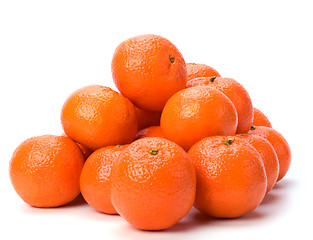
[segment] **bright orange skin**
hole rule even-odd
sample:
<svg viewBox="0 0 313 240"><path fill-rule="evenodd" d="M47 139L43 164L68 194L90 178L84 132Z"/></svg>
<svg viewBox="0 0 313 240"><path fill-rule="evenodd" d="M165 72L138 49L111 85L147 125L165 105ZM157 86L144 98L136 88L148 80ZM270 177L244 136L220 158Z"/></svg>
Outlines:
<svg viewBox="0 0 313 240"><path fill-rule="evenodd" d="M216 135L232 135L236 133L238 119L236 110L232 102L221 92L213 88L200 86L184 89L172 96L164 107L161 117L161 128L166 138L180 145L187 151L195 143L205 137Z"/></svg>
<svg viewBox="0 0 313 240"><path fill-rule="evenodd" d="M168 228L175 224L186 215L191 208L194 202L196 187L196 177L194 168L186 152L176 144L163 138L142 138L130 144L120 155L117 161L114 163L111 174L111 198L113 205L119 214L127 220L130 224L139 229L146 230L160 230ZM154 155L150 153L153 149L159 151Z"/></svg>
<svg viewBox="0 0 313 240"><path fill-rule="evenodd" d="M256 135L247 134L245 135L239 135L237 136L247 141L253 147L258 151L264 164L265 169L267 178L267 192L269 192L274 186L277 180L279 172L279 162L275 150L271 144L266 139Z"/></svg>
<svg viewBox="0 0 313 240"><path fill-rule="evenodd" d="M85 159L85 160L91 155L93 151L89 149L83 145L79 143L76 143L79 147L84 155ZM68 136L64 133L62 133L61 136Z"/></svg>
<svg viewBox="0 0 313 240"><path fill-rule="evenodd" d="M101 148L92 153L85 163L81 173L80 180L80 187L82 195L89 205L98 211L109 214L117 214L117 213L111 202L110 187L110 179L111 169L114 163L120 154L128 145L119 145L115 146L109 146Z"/></svg>
<svg viewBox="0 0 313 240"><path fill-rule="evenodd" d="M227 78L217 77L213 79L209 77L202 77L198 78L195 78L187 82L187 87L202 86L209 86L221 91L223 93L231 100L235 107L237 111L238 116L238 120L237 133L247 133L250 129L252 124L253 118L253 108L251 99L248 93L244 87L239 83L235 80L231 78Z"/></svg>
<svg viewBox="0 0 313 240"><path fill-rule="evenodd" d="M79 143L77 143L77 144L81 150L84 155L85 159L85 160L91 155L93 151L89 149L83 145Z"/></svg>
<svg viewBox="0 0 313 240"><path fill-rule="evenodd" d="M79 178L84 162L84 158L83 154L75 142L69 138L64 136L43 135L27 139L18 146L14 152L10 162L9 172L12 184L15 190L25 203L35 207L57 207L68 203L78 196L80 192L79 185Z"/></svg>
<svg viewBox="0 0 313 240"><path fill-rule="evenodd" d="M259 154L252 146L245 141L235 136L214 136L203 139L195 144L189 151L188 154L196 169L197 181L197 189L195 203L195 207L199 210L212 216L218 218L234 218L239 217L253 210L260 204L264 197L267 184L266 179L266 175L263 163ZM228 139L235 139L229 147L223 143Z"/></svg>
<svg viewBox="0 0 313 240"><path fill-rule="evenodd" d="M150 111L162 111L166 102L172 95L186 86L187 78L186 64L182 55L176 47L168 39L155 35L150 34L146 35L142 35L131 38L121 43L116 49L113 57L111 66L114 83L122 94L127 97L138 107Z"/></svg>
<svg viewBox="0 0 313 240"><path fill-rule="evenodd" d="M269 141L275 150L276 153L279 161L279 174L277 180L278 181L282 179L286 174L290 166L291 160L291 153L289 145L285 138L277 131L271 128L263 126L254 126L255 129L248 132L248 134L257 135L262 137Z"/></svg>
<svg viewBox="0 0 313 240"><path fill-rule="evenodd" d="M252 123L253 126L264 126L272 128L272 126L269 120L259 109L255 108L253 108L254 112L253 110L254 115Z"/></svg>
<svg viewBox="0 0 313 240"><path fill-rule="evenodd" d="M94 150L106 146L130 143L134 138L137 131L137 118L135 108L129 100L120 94L107 87L96 85L92 85L79 89L71 94L62 107L61 120L65 134L77 142L92 150Z"/></svg>
<svg viewBox="0 0 313 240"><path fill-rule="evenodd" d="M136 110L138 122L138 131L145 128L152 126L159 126L160 124L160 122L161 112L149 111L144 110L136 107Z"/></svg>
<svg viewBox="0 0 313 240"><path fill-rule="evenodd" d="M137 133L135 137L135 140L146 137L156 137L165 138L165 137L162 131L160 126L153 126L146 128L139 131Z"/></svg>
<svg viewBox="0 0 313 240"><path fill-rule="evenodd" d="M220 77L220 74L213 68L205 64L188 63L186 64L187 70L187 81L188 83L191 79L201 77Z"/></svg>

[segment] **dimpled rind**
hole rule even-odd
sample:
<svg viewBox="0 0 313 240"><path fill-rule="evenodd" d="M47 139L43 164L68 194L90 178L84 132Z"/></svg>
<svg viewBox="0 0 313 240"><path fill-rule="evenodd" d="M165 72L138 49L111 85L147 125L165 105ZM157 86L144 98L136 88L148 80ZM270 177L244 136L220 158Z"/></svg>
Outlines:
<svg viewBox="0 0 313 240"><path fill-rule="evenodd" d="M116 146L109 146L101 148L92 153L85 163L81 173L80 180L80 186L81 192L84 198L88 204L98 211L109 214L117 214L111 202L110 188L109 186L111 170L114 162L118 157L121 152L128 146L126 145L118 145Z"/></svg>
<svg viewBox="0 0 313 240"><path fill-rule="evenodd" d="M61 120L64 131L67 135L75 141L82 144L88 148L94 150L106 146L121 144L126 144L131 142L135 136L137 129L137 120L135 107L133 105L129 100L117 92L108 87L97 85L90 85L77 90L69 96L62 107Z"/></svg>
<svg viewBox="0 0 313 240"><path fill-rule="evenodd" d="M79 184L80 173L84 163L84 156L77 144L68 137L62 136L45 135L43 136L33 137L24 141L18 147L14 152L10 162L10 176L12 184L18 195L29 205L37 207L54 207L63 205L73 200L80 193Z"/></svg>
<svg viewBox="0 0 313 240"><path fill-rule="evenodd" d="M260 156L257 151L243 140L232 136L213 136L201 140L192 147L188 153L196 169L197 181L197 190L195 203L195 207L201 211L206 213L214 217L223 218L232 218L241 216L257 207L263 199L266 191L266 175L263 163ZM229 139L233 141L230 146L225 145L224 142Z"/></svg>
<svg viewBox="0 0 313 240"><path fill-rule="evenodd" d="M187 81L188 83L191 79L199 77L219 77L220 75L214 68L204 64L191 63L187 63L186 65L187 71Z"/></svg>
<svg viewBox="0 0 313 240"><path fill-rule="evenodd" d="M210 87L192 87L180 91L172 96L164 107L161 117L161 128L166 138L176 143L181 146L187 151L195 143L205 137L216 135L233 135L236 131L238 118L236 110L232 102L221 92Z"/></svg>
<svg viewBox="0 0 313 240"><path fill-rule="evenodd" d="M255 126L264 126L272 128L272 125L268 118L265 115L265 114L258 109L256 108L254 108L253 111L253 120L252 125Z"/></svg>
<svg viewBox="0 0 313 240"><path fill-rule="evenodd" d="M200 78L195 78L191 80L187 83L187 87L202 86L209 86L214 88L220 91L226 95L231 101L234 105L236 109L238 116L238 124L236 132L239 133L247 133L250 129L253 119L253 108L251 99L247 91L240 83L235 80L231 78L227 78L217 77L212 80L211 78L207 77L198 77Z"/></svg>
<svg viewBox="0 0 313 240"><path fill-rule="evenodd" d="M111 174L111 196L112 202L118 213L126 219L131 224L137 228L148 230L158 230L168 228L175 224L188 213L194 201L195 194L196 180L194 168L186 152L180 147L174 143L165 139L159 138L143 138L134 142L120 154L118 160L114 163Z"/></svg>
<svg viewBox="0 0 313 240"><path fill-rule="evenodd" d="M254 130L251 130L247 133L252 134L254 134L262 137L269 141L275 150L276 153L279 161L279 173L277 181L279 181L285 176L289 169L291 162L291 151L288 143L281 133L271 128L263 126L255 126Z"/></svg>
<svg viewBox="0 0 313 240"><path fill-rule="evenodd" d="M168 40L160 36L149 34L147 35L142 35L131 38L121 43L116 49L114 53L111 66L113 79L115 84L121 93L132 101L137 107L151 111L162 111L167 100L176 92L186 87L187 77L186 65L182 55L176 47ZM174 62L170 61L173 56Z"/></svg>
<svg viewBox="0 0 313 240"><path fill-rule="evenodd" d="M244 136L239 135L238 137L239 137L247 141L253 147L258 151L261 157L264 164L265 169L267 177L267 192L269 192L274 186L277 180L279 172L279 162L275 150L271 144L266 139L256 135L246 134L244 134Z"/></svg>

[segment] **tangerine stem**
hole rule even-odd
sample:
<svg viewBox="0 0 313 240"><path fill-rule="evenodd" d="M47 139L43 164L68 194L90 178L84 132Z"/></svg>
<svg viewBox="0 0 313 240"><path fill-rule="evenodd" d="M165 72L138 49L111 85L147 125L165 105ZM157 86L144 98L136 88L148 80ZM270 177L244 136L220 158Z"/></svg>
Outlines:
<svg viewBox="0 0 313 240"><path fill-rule="evenodd" d="M216 78L216 76L214 76L210 78L209 81L210 82L214 82L214 81Z"/></svg>
<svg viewBox="0 0 313 240"><path fill-rule="evenodd" d="M256 127L252 125L250 129L253 130L257 129L256 128Z"/></svg>
<svg viewBox="0 0 313 240"><path fill-rule="evenodd" d="M225 139L224 143L226 146L230 146L235 140L235 138L231 139L233 138L230 138L226 140Z"/></svg>
<svg viewBox="0 0 313 240"><path fill-rule="evenodd" d="M158 149L152 149L148 152L152 155L156 155L158 153Z"/></svg>
<svg viewBox="0 0 313 240"><path fill-rule="evenodd" d="M172 64L173 62L174 64L175 57L174 57L170 55L169 54L169 58Z"/></svg>

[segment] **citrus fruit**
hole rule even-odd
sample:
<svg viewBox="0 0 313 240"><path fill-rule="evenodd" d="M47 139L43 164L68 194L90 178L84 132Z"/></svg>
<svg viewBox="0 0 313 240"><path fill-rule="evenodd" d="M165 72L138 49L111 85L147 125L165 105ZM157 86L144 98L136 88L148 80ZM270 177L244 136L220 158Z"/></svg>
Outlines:
<svg viewBox="0 0 313 240"><path fill-rule="evenodd" d="M263 126L252 126L250 131L248 133L253 135L257 135L262 137L269 141L275 150L276 153L278 158L279 164L279 174L277 180L278 181L282 179L286 174L290 166L291 160L291 153L289 145L285 138L282 135L282 134L275 130L271 128Z"/></svg>
<svg viewBox="0 0 313 240"><path fill-rule="evenodd" d="M189 159L188 155L181 147L174 143L165 139L159 138L150 138L146 137L138 140L130 144L120 155L113 165L111 173L111 198L113 205L119 214L135 227L144 230L159 230L169 228L175 224L186 215L192 206L194 201L196 188L196 177L194 168Z"/></svg>
<svg viewBox="0 0 313 240"><path fill-rule="evenodd" d="M237 136L247 141L253 147L258 151L264 164L265 169L267 178L267 192L269 192L274 186L277 180L279 172L279 164L278 160L277 155L274 148L272 146L269 141L266 140L266 139L256 135L246 134Z"/></svg>
<svg viewBox="0 0 313 240"><path fill-rule="evenodd" d="M135 109L132 103L125 97L108 87L97 85L90 85L77 90L68 97L63 106L61 116L61 121L65 134L77 142L92 150L94 150L106 146L131 143L137 131L137 118Z"/></svg>
<svg viewBox="0 0 313 240"><path fill-rule="evenodd" d="M82 152L85 158L85 160L91 155L92 151L92 150L89 149L83 145L79 143L75 143L78 145ZM64 133L62 133L61 136L66 136L66 134Z"/></svg>
<svg viewBox="0 0 313 240"><path fill-rule="evenodd" d="M195 203L195 207L199 210L212 216L218 218L234 218L239 217L253 210L260 204L264 197L266 190L267 183L266 179L266 175L263 162L257 150L245 141L235 136L214 136L205 138L198 142L189 150L188 154L196 169L197 183L197 187Z"/></svg>
<svg viewBox="0 0 313 240"><path fill-rule="evenodd" d="M138 131L145 128L152 126L159 126L160 124L160 122L161 112L149 111L144 110L136 107L136 110L138 122Z"/></svg>
<svg viewBox="0 0 313 240"><path fill-rule="evenodd" d="M133 37L121 43L115 50L111 66L114 83L122 94L130 99L137 107L150 111L162 111L167 100L176 92L186 87L187 76L186 65L183 56L176 47L167 39L157 35L149 34Z"/></svg>
<svg viewBox="0 0 313 240"><path fill-rule="evenodd" d="M81 173L80 180L80 186L81 192L84 198L88 204L98 211L109 214L117 214L111 202L111 198L109 186L111 170L112 166L114 162L118 157L121 152L128 146L126 145L118 145L114 146L109 146L101 148L92 153L85 163Z"/></svg>
<svg viewBox="0 0 313 240"><path fill-rule="evenodd" d="M84 158L83 154L75 142L69 138L64 136L44 135L30 138L21 143L14 152L10 162L9 172L12 184L18 195L28 204L35 207L56 207L68 203L78 196L80 192L79 185L79 178L84 162Z"/></svg>
<svg viewBox="0 0 313 240"><path fill-rule="evenodd" d="M231 100L235 107L237 111L238 116L238 120L237 133L246 133L249 131L252 124L253 116L253 108L251 100L249 95L245 88L241 84L235 80L231 78L213 77L201 77L199 78L195 78L191 80L187 83L187 87L200 86L209 86L221 91L223 93Z"/></svg>
<svg viewBox="0 0 313 240"><path fill-rule="evenodd" d="M269 120L264 114L264 113L259 110L260 109L254 108L253 115L254 115L252 125L255 126L261 126L272 127L272 126Z"/></svg>
<svg viewBox="0 0 313 240"><path fill-rule="evenodd" d="M182 90L175 94L169 99L164 108L162 113L160 126L166 138L182 146L187 151L195 143L205 137L216 135L231 135L235 134L237 127L237 112L232 102L220 91L213 88L200 86L201 87L193 87Z"/></svg>
<svg viewBox="0 0 313 240"><path fill-rule="evenodd" d="M165 138L163 133L160 127L161 126L153 126L146 128L139 131L137 133L135 137L135 140L146 137L158 137Z"/></svg>
<svg viewBox="0 0 313 240"><path fill-rule="evenodd" d="M220 75L214 68L209 66L205 64L189 63L186 64L187 70L187 82L194 78L201 77L219 77Z"/></svg>

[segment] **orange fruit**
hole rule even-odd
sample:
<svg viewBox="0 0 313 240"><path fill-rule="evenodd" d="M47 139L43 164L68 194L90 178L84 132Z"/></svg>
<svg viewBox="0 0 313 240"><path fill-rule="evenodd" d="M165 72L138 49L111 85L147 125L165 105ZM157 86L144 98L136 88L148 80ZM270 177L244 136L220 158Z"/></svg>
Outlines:
<svg viewBox="0 0 313 240"><path fill-rule="evenodd" d="M200 86L209 86L221 91L223 93L231 100L235 107L237 111L238 116L238 120L237 133L247 133L250 129L253 119L253 108L251 100L249 95L245 88L239 83L235 80L231 78L213 77L202 77L198 78L194 78L187 83L187 87Z"/></svg>
<svg viewBox="0 0 313 240"><path fill-rule="evenodd" d="M75 143L78 145L82 152L85 158L85 160L91 155L92 151L92 150L89 149L83 145L79 143ZM66 134L64 133L62 133L61 136L66 136Z"/></svg>
<svg viewBox="0 0 313 240"><path fill-rule="evenodd" d="M252 123L253 126L264 126L272 128L272 126L269 120L264 114L264 113L259 110L260 109L254 108L253 109L253 115L254 115Z"/></svg>
<svg viewBox="0 0 313 240"><path fill-rule="evenodd" d="M285 138L282 135L282 134L275 130L271 128L263 126L252 126L250 131L248 133L253 135L257 135L262 137L269 141L275 150L276 153L278 158L279 164L279 174L277 180L278 181L282 179L286 174L290 166L291 160L291 153L289 145Z"/></svg>
<svg viewBox="0 0 313 240"><path fill-rule="evenodd" d="M114 83L122 94L127 97L138 107L150 111L162 111L167 100L176 92L186 87L187 76L186 65L183 57L175 45L165 38L151 34L146 35L142 35L131 38L121 43L115 50L111 66Z"/></svg>
<svg viewBox="0 0 313 240"><path fill-rule="evenodd" d="M209 66L205 64L188 63L186 64L187 70L187 82L194 78L203 77L219 77L220 75L214 68Z"/></svg>
<svg viewBox="0 0 313 240"><path fill-rule="evenodd" d="M269 141L266 140L266 139L256 135L246 134L237 136L247 141L253 147L258 151L264 164L265 169L267 178L267 192L269 192L274 186L277 180L279 172L279 164L278 160L277 155L274 148L272 146Z"/></svg>
<svg viewBox="0 0 313 240"><path fill-rule="evenodd" d="M135 137L135 140L146 137L158 137L165 138L163 133L160 127L161 126L153 126L146 128L139 131L137 133Z"/></svg>
<svg viewBox="0 0 313 240"><path fill-rule="evenodd" d="M61 120L65 134L77 142L92 150L94 150L106 146L130 143L134 138L137 131L137 118L135 109L132 103L125 97L108 87L97 85L92 85L79 89L71 94L62 107Z"/></svg>
<svg viewBox="0 0 313 240"><path fill-rule="evenodd" d="M120 155L113 165L111 173L111 198L113 205L119 214L135 227L139 229L148 230L159 230L169 228L175 224L186 215L191 208L194 202L196 187L196 177L194 168L186 152L176 144L168 140L161 138L142 138L130 144Z"/></svg>
<svg viewBox="0 0 313 240"><path fill-rule="evenodd" d="M195 203L195 207L199 210L212 216L218 218L234 218L239 217L253 210L260 204L264 197L266 190L267 183L266 179L266 175L263 162L257 150L245 141L235 136L213 136L203 139L198 142L189 150L188 154L196 169L197 183L197 187Z"/></svg>
<svg viewBox="0 0 313 240"><path fill-rule="evenodd" d="M169 99L164 108L161 117L161 128L166 138L180 145L187 151L193 144L207 136L220 135L231 135L235 134L237 126L237 112L232 102L220 91L210 87L204 87L194 87L185 89L175 94Z"/></svg>
<svg viewBox="0 0 313 240"><path fill-rule="evenodd" d="M92 153L85 163L81 173L80 180L80 187L82 195L89 205L98 211L109 214L117 214L117 213L111 202L111 199L109 186L111 170L113 164L120 154L128 145L119 145L115 146L109 146L101 148Z"/></svg>
<svg viewBox="0 0 313 240"><path fill-rule="evenodd" d="M14 152L10 162L9 172L12 184L15 190L25 203L35 207L56 207L68 203L78 196L80 192L79 185L79 178L84 162L84 157L81 151L75 142L68 137L62 136L45 135L30 138L21 143Z"/></svg>
<svg viewBox="0 0 313 240"><path fill-rule="evenodd" d="M79 143L77 143L77 144L81 150L85 158L85 160L91 155L93 151L89 149L83 145Z"/></svg>
<svg viewBox="0 0 313 240"><path fill-rule="evenodd" d="M136 110L138 122L138 131L145 128L152 126L159 126L160 124L160 122L161 112L149 111L144 110L136 107Z"/></svg>

